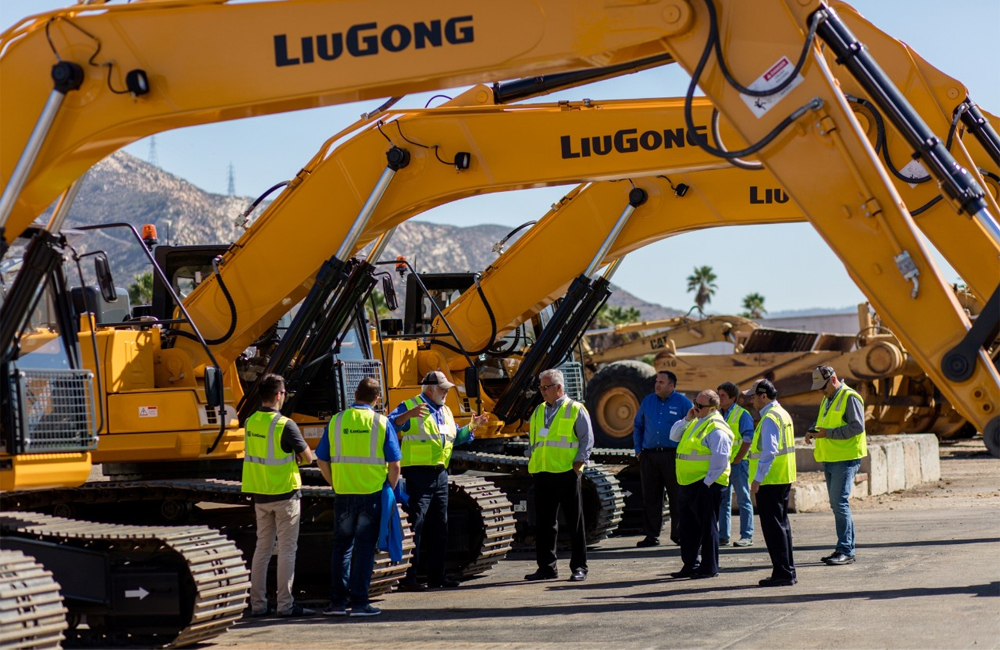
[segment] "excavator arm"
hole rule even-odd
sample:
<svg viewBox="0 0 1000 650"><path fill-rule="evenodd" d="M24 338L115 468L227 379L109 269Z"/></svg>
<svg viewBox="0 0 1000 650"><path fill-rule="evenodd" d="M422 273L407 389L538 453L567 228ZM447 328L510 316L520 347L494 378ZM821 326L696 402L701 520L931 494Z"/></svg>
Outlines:
<svg viewBox="0 0 1000 650"><path fill-rule="evenodd" d="M944 190L946 200L966 216L953 217L949 222L974 224L975 241L987 240L986 250L995 250L998 242L991 198L950 155L870 58L859 56L865 50L829 9L814 3L753 5L707 0L686 5L696 13L690 38L669 41L670 50L747 142L758 143L738 155L756 154L839 257L884 320L961 413L983 431L991 450L998 445L1000 377L984 348L995 335L997 314L984 312L973 327L942 279L918 236L916 226L824 57L814 42L803 43L803 34L820 33L839 57L859 59L854 74L865 81L864 87L920 156ZM736 88L735 77L744 80L760 77L747 93ZM741 36L756 32L770 34L766 44ZM935 242L954 241L954 234L937 232ZM734 69L721 71L719 55ZM995 257L995 253L986 257L988 266ZM996 289L980 294L995 296Z"/></svg>
<svg viewBox="0 0 1000 650"><path fill-rule="evenodd" d="M132 141L169 129L490 81L606 67L663 55L662 38L684 26L668 0L655 0L639 5L619 0L517 0L501 3L442 0L420 3L392 0L373 4L364 0L288 0L281 2L233 3L222 1L181 0L127 4L76 5L25 19L0 35L0 94L4 118L0 128L0 181L4 191L0 207L0 226L6 227L9 242L93 164Z"/></svg>
<svg viewBox="0 0 1000 650"><path fill-rule="evenodd" d="M752 320L737 316L711 316L701 319L694 319L683 317L666 328L637 338L618 345L602 347L592 345L590 351L584 355L584 363L589 366L648 355L716 341L727 341L735 343L746 338L758 325ZM642 330L654 329L647 324Z"/></svg>
<svg viewBox="0 0 1000 650"><path fill-rule="evenodd" d="M476 194L592 180L606 180L729 166L691 145L689 131L681 126L681 103L674 100L568 103L502 107L491 106L444 108L388 114L384 122L366 129L300 173L294 186L281 194L225 256L220 267L221 282L203 282L184 303L208 339L217 340L232 330L227 338L212 345L217 358L233 361L261 332L306 295L322 262L332 255L344 261L375 238L410 217L437 205ZM696 129L706 133L711 110L706 102L696 102ZM294 251L294 255L283 257L280 274L270 271L275 250ZM238 317L233 328L233 312L222 292L224 285L232 297ZM465 153L469 160L467 168L458 169L456 163ZM178 344L194 349L183 339Z"/></svg>

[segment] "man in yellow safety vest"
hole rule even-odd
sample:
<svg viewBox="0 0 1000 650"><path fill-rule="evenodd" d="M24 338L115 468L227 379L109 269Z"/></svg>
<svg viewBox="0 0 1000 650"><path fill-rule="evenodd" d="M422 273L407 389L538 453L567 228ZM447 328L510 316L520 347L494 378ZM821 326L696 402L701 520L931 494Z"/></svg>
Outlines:
<svg viewBox="0 0 1000 650"><path fill-rule="evenodd" d="M796 479L794 429L790 415L777 401L777 390L769 380L761 379L742 395L751 398L753 407L761 415L750 448L750 475L753 479L750 490L756 495L757 511L765 541L772 564L772 575L757 582L762 587L791 586L797 583L797 577L794 563L792 534L788 513L788 507L791 485Z"/></svg>
<svg viewBox="0 0 1000 650"><path fill-rule="evenodd" d="M729 426L719 413L720 399L715 390L703 390L696 397L691 408L683 419L677 421L671 428L670 438L678 442L676 461L677 482L679 486L681 554L683 566L680 571L672 573L670 577L698 579L717 577L719 570L718 554L719 542L718 518L723 490L729 484L731 447L734 437Z"/></svg>
<svg viewBox="0 0 1000 650"><path fill-rule="evenodd" d="M368 593L373 572L382 512L382 490L385 483L394 488L400 475L400 452L394 428L388 418L377 413L373 408L381 393L379 383L371 377L363 377L357 386L354 404L331 419L316 451L320 470L337 495L334 504L335 525L332 558L332 584L330 605L322 611L325 616L346 616L350 605L350 617L378 616L382 611L370 604Z"/></svg>
<svg viewBox="0 0 1000 650"><path fill-rule="evenodd" d="M277 612L279 616L312 616L316 611L295 604L292 594L301 508L301 479L297 463L310 464L314 457L294 422L280 414L286 394L284 380L280 375L268 374L260 379L261 408L245 422L245 449L242 473L242 492L253 495L256 523L257 541L251 568L251 616L264 616L274 612L267 602L266 587L268 569L276 538L278 546L277 569Z"/></svg>
<svg viewBox="0 0 1000 650"><path fill-rule="evenodd" d="M428 587L453 588L459 586L459 582L445 574L446 551L448 540L448 468L454 446L470 443L474 437L473 432L488 419L486 415L474 415L469 425L458 428L451 410L445 402L449 391L454 385L441 370L427 372L423 379L421 394L400 404L389 416L399 436L402 453L402 472L409 500L407 512L414 537L414 549L410 568L399 586L402 591L422 591ZM418 573L421 569L427 573L427 584L418 581Z"/></svg>
<svg viewBox="0 0 1000 650"><path fill-rule="evenodd" d="M813 372L813 390L822 390L824 394L816 424L805 436L805 442L815 441L814 459L823 463L830 504L834 514L837 537L837 546L832 554L821 558L827 565L847 565L855 562L855 530L849 502L855 477L867 452L863 399L857 392L839 380L833 368L829 366L817 366Z"/></svg>
<svg viewBox="0 0 1000 650"><path fill-rule="evenodd" d="M588 412L582 404L571 399L565 392L565 380L562 371L550 368L539 374L540 389L544 402L535 409L530 420L530 457L528 471L534 478L534 503L536 518L536 561L539 569L525 576L526 580L544 580L558 578L556 549L559 511L561 508L571 536L570 582L585 581L588 575L585 524L582 506L581 477L593 445L593 432Z"/></svg>

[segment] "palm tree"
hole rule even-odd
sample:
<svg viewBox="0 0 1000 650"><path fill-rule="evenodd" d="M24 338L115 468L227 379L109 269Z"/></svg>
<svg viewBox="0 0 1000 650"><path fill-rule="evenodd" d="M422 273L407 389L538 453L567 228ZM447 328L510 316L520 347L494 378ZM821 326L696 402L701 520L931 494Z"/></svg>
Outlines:
<svg viewBox="0 0 1000 650"><path fill-rule="evenodd" d="M605 304L599 311L595 320L597 325L607 327L627 323L635 322L641 319L641 311L635 307L612 306Z"/></svg>
<svg viewBox="0 0 1000 650"><path fill-rule="evenodd" d="M134 275L135 281L128 288L128 292L131 303L138 305L146 305L151 304L153 291L153 275L152 270L140 273Z"/></svg>
<svg viewBox="0 0 1000 650"><path fill-rule="evenodd" d="M377 312L377 319L373 316L371 308L371 301L366 301L365 305L366 309L366 313L370 323L377 323L378 319L389 317L391 313L384 295L381 291L376 290L372 292L371 297L375 304L375 308Z"/></svg>
<svg viewBox="0 0 1000 650"><path fill-rule="evenodd" d="M767 311L764 307L765 297L758 293L754 292L746 295L743 299L742 305L745 311L739 315L756 320L760 319Z"/></svg>
<svg viewBox="0 0 1000 650"><path fill-rule="evenodd" d="M710 266L704 266L700 267L695 267L692 275L688 276L687 281L688 283L687 292L696 292L695 299L696 306L700 314L704 316L704 308L706 304L710 303L712 296L717 288L715 281L717 277Z"/></svg>

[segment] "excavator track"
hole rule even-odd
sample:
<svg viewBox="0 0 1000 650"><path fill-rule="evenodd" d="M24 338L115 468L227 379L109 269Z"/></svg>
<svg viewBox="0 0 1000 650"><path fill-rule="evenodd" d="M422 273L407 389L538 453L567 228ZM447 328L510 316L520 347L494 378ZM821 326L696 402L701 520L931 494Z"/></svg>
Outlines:
<svg viewBox="0 0 1000 650"><path fill-rule="evenodd" d="M159 527L104 524L72 520L31 512L4 512L0 518L0 529L7 544L27 543L43 551L47 548L67 558L83 576L90 558L98 558L101 567L106 560L111 571L108 581L112 586L108 594L112 602L124 602L129 611L127 615L120 609L109 614L87 614L88 630L75 626L67 632L67 639L95 645L146 644L172 648L187 646L213 638L225 632L242 615L249 587L249 573L236 546L218 532L206 527ZM79 588L86 590L88 586L70 586L66 576L59 576L62 588L72 594ZM144 581L173 587L161 590L151 586L152 593L141 586Z"/></svg>
<svg viewBox="0 0 1000 650"><path fill-rule="evenodd" d="M451 475L449 479L449 541L446 559L447 574L463 580L486 572L502 560L511 549L515 533L514 513L511 503L497 486L485 477L461 475ZM304 468L302 472L303 482L310 485L323 485L325 482L317 468ZM407 517L403 515L404 526L408 528Z"/></svg>
<svg viewBox="0 0 1000 650"><path fill-rule="evenodd" d="M242 492L240 481L221 479L157 479L136 481L94 481L80 487L12 493L5 497L5 507L17 510L48 508L73 511L103 504L120 504L132 502L156 502L164 516L176 516L179 524L192 510L195 503L252 506L252 497ZM307 485L302 488L303 529L300 533L299 555L302 562L308 546L302 540L310 533L333 534L332 514L335 495L331 487ZM407 570L413 547L412 532L403 514L403 560L394 565L386 552L378 552L370 592L373 597L391 590ZM296 584L298 589L306 592L306 597L326 599L329 592L329 546L328 539L321 553L317 553L315 564L324 570L297 577ZM239 537L245 556L252 557L254 541L252 530L253 518L239 517L231 530L226 526L223 511L212 511L209 522L213 528L220 528L231 537ZM308 530L306 512L323 511L323 520L316 523L312 530Z"/></svg>
<svg viewBox="0 0 1000 650"><path fill-rule="evenodd" d="M59 648L68 625L66 617L67 613L58 584L51 573L31 557L15 550L0 550L0 647L12 650L25 650Z"/></svg>
<svg viewBox="0 0 1000 650"><path fill-rule="evenodd" d="M464 554L448 554L456 557L447 558L448 572L459 578L469 578L486 572L503 559L512 547L516 529L512 505L497 485L483 477L468 475L454 475L449 477L449 509L460 508L464 516L470 519L460 529L457 518L449 514L449 533L451 537L459 536L458 549L465 548Z"/></svg>
<svg viewBox="0 0 1000 650"><path fill-rule="evenodd" d="M598 464L585 468L584 505L588 545L595 545L609 536L621 522L624 505L624 496L613 473ZM526 497L529 480L527 457L496 453L474 452L455 450L452 456L452 464L456 469L473 470L498 473L507 476L487 477L499 484L516 504L515 511L526 512L527 506ZM527 543L531 537L527 517L517 522L517 542L522 545ZM512 497L512 492L523 496Z"/></svg>

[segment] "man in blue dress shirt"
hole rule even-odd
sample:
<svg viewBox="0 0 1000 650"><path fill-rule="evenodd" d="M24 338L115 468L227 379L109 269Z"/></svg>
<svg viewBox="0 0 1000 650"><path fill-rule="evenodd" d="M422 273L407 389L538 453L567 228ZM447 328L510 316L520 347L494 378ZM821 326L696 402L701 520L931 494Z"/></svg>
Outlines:
<svg viewBox="0 0 1000 650"><path fill-rule="evenodd" d="M678 524L679 505L677 496L678 486L675 469L676 451L678 443L670 439L670 431L673 424L684 417L692 407L692 401L682 394L675 391L676 375L669 371L659 371L656 376L653 394L648 395L642 402L634 422L634 445L637 458L640 462L642 496L644 509L643 524L645 537L637 543L637 547L650 547L658 545L662 524L662 508L665 489L668 497L670 517L670 538L676 544L680 543Z"/></svg>

